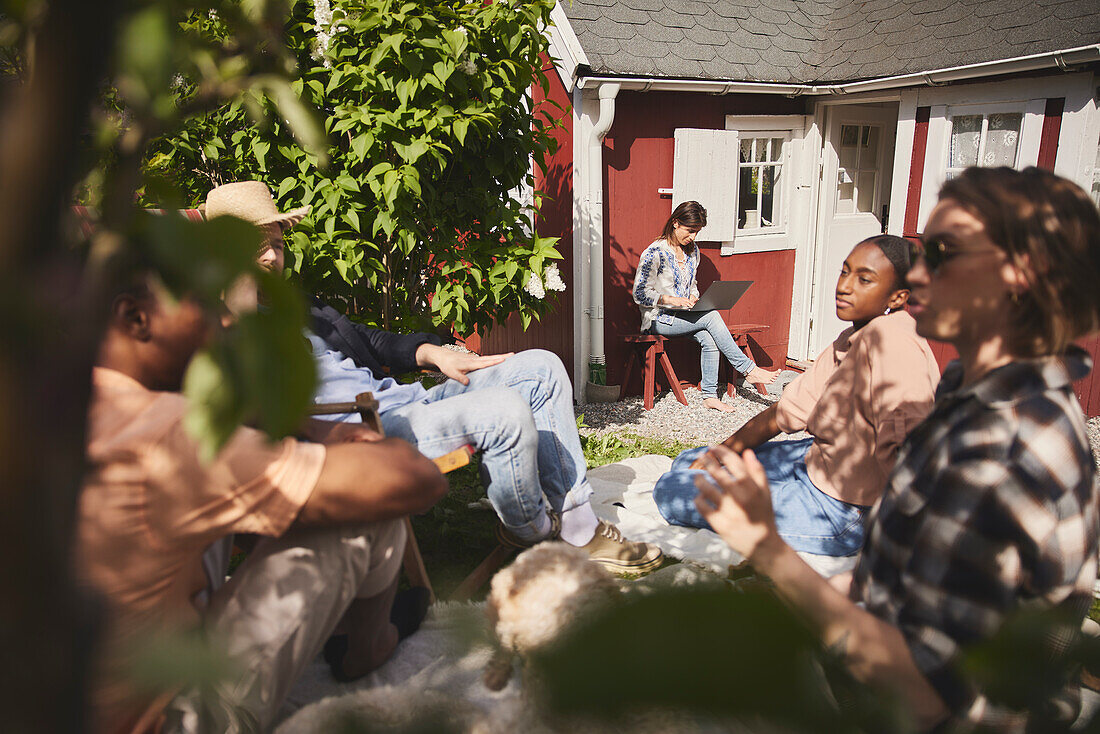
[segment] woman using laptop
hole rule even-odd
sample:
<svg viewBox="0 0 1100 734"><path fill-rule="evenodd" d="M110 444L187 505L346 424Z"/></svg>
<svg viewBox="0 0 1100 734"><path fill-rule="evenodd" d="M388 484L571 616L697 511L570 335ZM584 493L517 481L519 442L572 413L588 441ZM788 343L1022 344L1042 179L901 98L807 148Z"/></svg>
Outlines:
<svg viewBox="0 0 1100 734"><path fill-rule="evenodd" d="M700 255L694 241L697 234L706 224L706 209L696 201L686 201L677 206L665 224L661 236L645 249L641 256L633 287L633 298L642 309L641 332L670 337L691 335L701 346L701 389L706 407L728 413L734 409L723 403L717 395L717 385L720 354L726 356L732 366L751 383L771 384L780 372L760 369L738 346L720 315L715 310L688 312L700 298L696 278Z"/></svg>

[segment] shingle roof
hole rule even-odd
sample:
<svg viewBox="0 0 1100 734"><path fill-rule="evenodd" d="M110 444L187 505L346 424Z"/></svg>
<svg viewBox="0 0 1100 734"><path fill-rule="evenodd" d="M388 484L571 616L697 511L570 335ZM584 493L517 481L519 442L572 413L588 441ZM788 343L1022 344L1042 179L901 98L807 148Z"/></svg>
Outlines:
<svg viewBox="0 0 1100 734"><path fill-rule="evenodd" d="M927 71L1100 43L1100 3L1092 0L736 0L560 0L595 74L604 74L791 83L819 83L849 81Z"/></svg>

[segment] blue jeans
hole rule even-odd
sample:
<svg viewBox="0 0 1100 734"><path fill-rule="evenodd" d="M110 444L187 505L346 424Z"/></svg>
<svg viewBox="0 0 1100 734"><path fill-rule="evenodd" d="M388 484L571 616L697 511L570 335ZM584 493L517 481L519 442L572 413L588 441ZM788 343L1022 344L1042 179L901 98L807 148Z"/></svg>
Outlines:
<svg viewBox="0 0 1100 734"><path fill-rule="evenodd" d="M469 443L482 453L481 464L488 497L505 526L522 540L538 540L547 523L547 503L558 514L588 502L593 491L586 477L586 463L580 443L572 401L572 389L563 364L555 354L542 350L526 350L506 359L503 363L468 373L469 386L450 380L428 390L424 400L393 408L380 415L386 435L406 439L428 457L438 457Z"/></svg>
<svg viewBox="0 0 1100 734"><path fill-rule="evenodd" d="M780 535L795 550L830 556L847 556L858 552L862 545L864 534L863 517L868 507L842 502L817 489L808 477L804 457L814 439L808 438L799 440L769 441L756 448L755 453L765 469L770 486L777 527ZM690 464L709 447L701 447L682 452L674 461L671 469L658 480L653 492L654 499L660 512L670 524L699 528L711 528L694 506L697 490L693 481L696 474L709 478L705 471L689 469Z"/></svg>
<svg viewBox="0 0 1100 734"><path fill-rule="evenodd" d="M738 346L718 312L713 310L704 312L681 312L663 311L652 323L650 330L660 336L673 337L691 335L701 346L700 364L701 370L701 380L700 389L704 397L717 397L717 385L720 354L725 355L735 370L746 376L756 365Z"/></svg>

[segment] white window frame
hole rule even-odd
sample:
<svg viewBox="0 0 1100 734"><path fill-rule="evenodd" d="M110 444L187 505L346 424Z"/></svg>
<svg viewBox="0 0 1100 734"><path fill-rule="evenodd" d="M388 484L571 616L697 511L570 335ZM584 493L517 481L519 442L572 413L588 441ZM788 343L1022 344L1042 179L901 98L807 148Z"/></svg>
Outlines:
<svg viewBox="0 0 1100 734"><path fill-rule="evenodd" d="M751 228L737 227L736 233L737 237L765 234L783 233L787 232L789 208L786 175L791 172L791 151L792 143L790 130L768 130L747 132L739 129L739 139L742 143L747 140L756 140L767 141L778 138L783 140L779 159L775 161L759 162L738 162L738 187L740 191L740 172L746 168L761 168L778 164L781 168L781 186L778 192L779 204L777 222L770 225ZM774 203L775 195L773 192L773 215L775 212ZM738 210L741 204L739 193Z"/></svg>
<svg viewBox="0 0 1100 734"><path fill-rule="evenodd" d="M966 105L955 105L946 107L945 114L947 138L943 153L943 172L944 181L954 168L950 165L952 124L955 117L982 116L982 127L979 139L978 161L977 166L982 167L982 163L989 117L998 114L1019 114L1021 118L1020 132L1017 140L1015 169L1022 169L1022 158L1024 151L1024 135L1027 124L1027 104L1022 102L1000 104L993 103Z"/></svg>
<svg viewBox="0 0 1100 734"><path fill-rule="evenodd" d="M853 169L856 174L852 179L853 186L852 199L853 211L840 213L837 209L840 204L840 195L838 189L834 202L832 216L837 218L854 217L869 213L879 217L882 204L881 198L882 176L887 166L888 157L893 158L893 152L886 149L885 140L889 137L884 125L874 122L869 122L858 120L847 121L842 119L839 123L841 127L841 137L844 127L855 127L857 131L857 157L861 157L860 144L860 135L863 128L877 128L879 132L879 150L873 166L868 168L860 167ZM874 193L870 212L863 212L858 209L859 186L858 179L859 173L874 169L876 176L873 186ZM846 175L853 172L841 165L838 160L838 175L842 169ZM841 154L838 149L838 159ZM839 186L839 181L833 185Z"/></svg>
<svg viewBox="0 0 1100 734"><path fill-rule="evenodd" d="M1056 82L1045 86L1042 81L1027 79L956 89L952 88L919 90L913 99L914 106L930 105L930 114L925 162L925 173L922 185L917 227L918 232L923 229L938 197L939 190L946 181L950 150L951 118L956 115L971 114L1024 113L1017 153L1016 169L1020 169L1037 163L1047 96L1067 96L1068 84ZM902 172L895 169L895 176Z"/></svg>
<svg viewBox="0 0 1100 734"><path fill-rule="evenodd" d="M784 169L780 194L780 212L779 223L772 226L749 229L737 228L734 240L721 242L721 254L726 255L795 249L806 236L805 227L808 216L798 218L801 205L809 206L809 201L801 202L803 191L808 195L813 185L815 156L806 149L805 136L809 123L806 115L726 115L725 124L726 130L737 130L740 139L763 138L784 138L782 158ZM738 168L738 191L740 184L740 162Z"/></svg>

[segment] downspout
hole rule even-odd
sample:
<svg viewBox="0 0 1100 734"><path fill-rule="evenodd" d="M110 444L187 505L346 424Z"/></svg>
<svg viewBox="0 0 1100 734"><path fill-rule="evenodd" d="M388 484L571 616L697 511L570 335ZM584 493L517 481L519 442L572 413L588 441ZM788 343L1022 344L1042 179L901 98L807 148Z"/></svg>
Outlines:
<svg viewBox="0 0 1100 734"><path fill-rule="evenodd" d="M602 83L598 89L599 107L599 116L589 134L587 164L588 226L586 230L590 259L590 298L588 312L590 325L589 336L589 364L606 365L604 330L604 264L603 241L603 197L602 178L603 172L602 143L613 122L615 113L615 99L620 89L620 83Z"/></svg>

